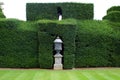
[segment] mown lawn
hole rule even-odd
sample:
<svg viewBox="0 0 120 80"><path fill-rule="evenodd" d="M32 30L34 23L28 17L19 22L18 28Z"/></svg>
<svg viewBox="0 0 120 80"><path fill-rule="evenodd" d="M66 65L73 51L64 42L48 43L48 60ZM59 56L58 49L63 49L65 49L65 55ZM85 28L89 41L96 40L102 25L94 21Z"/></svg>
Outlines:
<svg viewBox="0 0 120 80"><path fill-rule="evenodd" d="M86 69L70 70L42 70L38 69L37 71L36 69L30 70L32 69L23 70L21 69L22 70L8 69L1 69L0 72L0 80L120 80L120 68L108 68L110 69L102 68L103 69L99 68L99 69L94 68L92 69Z"/></svg>

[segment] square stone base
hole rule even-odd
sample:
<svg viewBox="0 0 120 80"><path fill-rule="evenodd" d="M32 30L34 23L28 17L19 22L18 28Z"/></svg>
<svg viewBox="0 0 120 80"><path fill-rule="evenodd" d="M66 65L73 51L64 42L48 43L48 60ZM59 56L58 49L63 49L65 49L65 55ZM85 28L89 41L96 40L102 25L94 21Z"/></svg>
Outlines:
<svg viewBox="0 0 120 80"><path fill-rule="evenodd" d="M57 70L62 70L63 69L63 65L61 64L54 64L54 69Z"/></svg>

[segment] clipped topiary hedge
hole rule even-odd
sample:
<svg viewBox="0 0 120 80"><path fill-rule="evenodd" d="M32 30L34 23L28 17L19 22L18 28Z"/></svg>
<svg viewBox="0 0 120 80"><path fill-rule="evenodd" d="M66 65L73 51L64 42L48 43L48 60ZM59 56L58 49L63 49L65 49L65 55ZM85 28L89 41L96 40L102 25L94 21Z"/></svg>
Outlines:
<svg viewBox="0 0 120 80"><path fill-rule="evenodd" d="M105 16L102 18L108 20L115 22L120 22L120 11L113 11L111 12L110 12Z"/></svg>
<svg viewBox="0 0 120 80"><path fill-rule="evenodd" d="M114 61L111 56L112 55L116 53L112 50L115 48L116 48L118 47L112 44L116 43L113 41L115 40L114 36L118 34L114 33L114 30L105 22L101 21L79 21L78 24L78 28L76 38L76 45L75 62L75 67L98 67L109 66L113 66L113 62L111 61Z"/></svg>
<svg viewBox="0 0 120 80"><path fill-rule="evenodd" d="M77 3L27 3L26 8L26 12L27 20L29 21L33 21L43 19L49 19L54 20L58 19L57 8L57 7L61 7L62 11L63 19L69 18L82 19L93 19L93 14L94 16L93 9L93 4Z"/></svg>
<svg viewBox="0 0 120 80"><path fill-rule="evenodd" d="M0 20L0 67L11 68L9 67L13 68L11 67L18 68L22 68L20 67L27 68L38 67L37 56L38 55L37 52L38 52L37 49L37 32L31 31L21 30L17 28L21 25L18 23L23 23L16 20L9 20L3 19L5 20ZM26 27L25 25L24 27Z"/></svg>
<svg viewBox="0 0 120 80"><path fill-rule="evenodd" d="M107 15L102 18L105 20L109 20L115 22L120 22L120 6L114 6L110 8L107 10Z"/></svg>
<svg viewBox="0 0 120 80"><path fill-rule="evenodd" d="M9 67L20 68L30 68L34 67L47 68L53 68L55 51L53 50L54 46L53 42L56 38L58 35L63 41L63 52L60 53L63 54L63 63L64 69L68 69L76 67L76 68L85 67L102 67L106 66L119 67L120 65L120 53L119 55L120 49L120 23L113 22L109 21L104 21L82 20L68 19L60 21L50 20L42 20L35 22L27 22L21 21L14 19L0 19L0 67L11 68Z"/></svg>
<svg viewBox="0 0 120 80"><path fill-rule="evenodd" d="M112 7L107 10L107 14L109 14L111 12L116 11L120 11L120 6L114 6Z"/></svg>
<svg viewBox="0 0 120 80"><path fill-rule="evenodd" d="M53 37L50 35L44 32L40 32L39 30L38 34L39 40L39 57L38 55L39 64L40 68L53 68Z"/></svg>
<svg viewBox="0 0 120 80"><path fill-rule="evenodd" d="M22 21L15 19L0 19L0 28L7 29L17 29L17 27L19 27Z"/></svg>
<svg viewBox="0 0 120 80"><path fill-rule="evenodd" d="M62 22L54 21L50 22L52 21L40 21L39 23L38 21L39 31L40 31L38 35L40 36L38 36L39 38L39 64L41 68L53 68L53 63L54 65L53 58L53 54L54 56L53 52L55 53L54 49L53 51L53 47L54 43L53 42L57 36L60 36L64 43L64 47L63 45L64 49L63 49L64 51L62 53L64 57L63 58L63 65L65 69L72 68L73 68L74 64L74 60L75 44L75 37L76 25L72 24L69 24L63 21Z"/></svg>
<svg viewBox="0 0 120 80"><path fill-rule="evenodd" d="M112 66L115 67L120 67L120 35L119 37L120 33L120 23L118 22L119 23L113 22L107 22L113 30L113 33L111 34L112 36L112 45L111 43L109 50L113 53L110 54L111 58Z"/></svg>

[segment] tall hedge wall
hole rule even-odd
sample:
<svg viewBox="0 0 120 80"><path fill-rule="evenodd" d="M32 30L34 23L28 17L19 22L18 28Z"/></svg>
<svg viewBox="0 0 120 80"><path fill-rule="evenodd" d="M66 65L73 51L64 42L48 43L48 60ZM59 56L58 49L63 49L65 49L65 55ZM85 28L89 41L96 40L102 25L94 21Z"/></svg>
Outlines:
<svg viewBox="0 0 120 80"><path fill-rule="evenodd" d="M113 36L112 41L112 45L109 46L112 46L111 49L108 49L112 52L111 57L112 60L110 61L112 62L112 66L119 67L120 67L120 23L118 22L119 23L113 22L107 22L109 25L113 30L112 38Z"/></svg>
<svg viewBox="0 0 120 80"><path fill-rule="evenodd" d="M62 53L64 57L63 58L63 65L65 69L72 68L74 67L74 60L75 44L75 37L76 25L72 24L68 24L64 23L64 20L63 22L59 22L55 21L51 22L49 21L44 23L44 21L40 22L42 21L38 22L39 30L40 31L38 35L39 39L39 63L41 68L53 68L54 61L53 60L53 54L54 56L53 51L55 54L55 51L53 49L53 44L54 46L53 42L57 36L60 36L64 43L63 47L64 47L63 51Z"/></svg>
<svg viewBox="0 0 120 80"><path fill-rule="evenodd" d="M93 14L94 16L93 9L93 4L77 3L27 3L26 8L26 12L27 20L29 21L33 21L41 19L50 19L54 20L58 19L57 8L57 7L61 7L63 15L63 19L69 18L82 19L93 19Z"/></svg>
<svg viewBox="0 0 120 80"><path fill-rule="evenodd" d="M111 43L112 45L112 37L110 35L111 31L112 32L108 25L106 23L99 21L82 21L78 23L78 29L76 37L76 47L75 62L75 67L98 67L109 66L111 65L110 56L111 52L107 49L111 48L110 49L114 46L110 46Z"/></svg>
<svg viewBox="0 0 120 80"><path fill-rule="evenodd" d="M120 47L120 41L119 41L120 39L119 34L120 36L120 31L119 33L120 28L117 28L118 24L117 26L111 26L111 24L107 22L103 21L79 21L78 24L76 39L76 45L75 62L75 67L99 67L108 66L106 67L111 66L120 66L120 56L118 47L119 49Z"/></svg>
<svg viewBox="0 0 120 80"><path fill-rule="evenodd" d="M20 67L27 68L38 67L37 52L37 32L31 31L22 30L18 29L23 22L16 20L6 19L2 20L4 19L0 20L0 67L11 68L9 67L13 68L11 67L18 68L22 68ZM23 27L27 27L29 26L25 26Z"/></svg>
<svg viewBox="0 0 120 80"><path fill-rule="evenodd" d="M63 41L63 52L60 53L63 54L63 63L64 69L67 69L75 67L77 68L82 67L95 67L112 66L119 67L120 65L120 53L119 55L120 49L120 23L106 21L80 20L69 19L60 21L46 20L42 20L35 22L27 22L21 21L14 19L0 19L0 67L4 67L8 68L12 67L17 68L31 68L35 67L44 68L53 68L54 60L53 55L54 57L55 51L52 49L54 48L54 44L53 42L56 38L58 35Z"/></svg>

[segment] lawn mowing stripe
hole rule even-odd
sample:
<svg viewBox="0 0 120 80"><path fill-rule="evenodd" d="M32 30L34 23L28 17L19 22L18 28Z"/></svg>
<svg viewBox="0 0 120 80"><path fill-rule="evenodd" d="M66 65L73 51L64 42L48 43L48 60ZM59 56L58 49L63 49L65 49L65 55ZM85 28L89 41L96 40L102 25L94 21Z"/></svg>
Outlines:
<svg viewBox="0 0 120 80"><path fill-rule="evenodd" d="M98 74L100 72L92 71L89 73L93 76L95 76L93 77L97 79L95 80L108 80L102 76Z"/></svg>
<svg viewBox="0 0 120 80"><path fill-rule="evenodd" d="M59 72L60 74L60 80L69 80L69 77L66 72L68 71L61 71Z"/></svg>
<svg viewBox="0 0 120 80"><path fill-rule="evenodd" d="M68 77L69 76L69 80L86 80L86 79L84 79L79 76L80 74L77 74L77 71L67 72ZM87 80L88 80L88 79Z"/></svg>
<svg viewBox="0 0 120 80"><path fill-rule="evenodd" d="M105 71L97 73L101 76L102 76L107 80L116 80L110 77L112 76L110 76L106 73L105 72Z"/></svg>
<svg viewBox="0 0 120 80"><path fill-rule="evenodd" d="M79 70L74 72L77 74L75 75L81 79L79 80L89 80L86 76L82 74L83 72Z"/></svg>
<svg viewBox="0 0 120 80"><path fill-rule="evenodd" d="M62 71L51 71L51 80L61 80L60 77L62 77L60 72Z"/></svg>
<svg viewBox="0 0 120 80"><path fill-rule="evenodd" d="M26 72L22 72L19 76L17 76L15 80L24 80L24 79L26 76L27 75Z"/></svg>
<svg viewBox="0 0 120 80"><path fill-rule="evenodd" d="M42 75L40 78L40 80L50 80L51 74L51 72L46 70L45 71L41 71Z"/></svg>
<svg viewBox="0 0 120 80"><path fill-rule="evenodd" d="M21 73L17 71L18 72L14 71L10 71L8 72L0 78L0 80L13 80Z"/></svg>
<svg viewBox="0 0 120 80"><path fill-rule="evenodd" d="M93 72L88 71L90 72L82 72L82 74L88 78L90 80L99 80L97 79L96 79L92 73Z"/></svg>
<svg viewBox="0 0 120 80"><path fill-rule="evenodd" d="M45 71L40 71L40 70L36 72L34 78L33 76L33 80L43 80L43 77L46 77L48 75L44 76L46 73Z"/></svg>
<svg viewBox="0 0 120 80"><path fill-rule="evenodd" d="M115 72L112 72L113 75L115 75L120 78L120 74Z"/></svg>
<svg viewBox="0 0 120 80"><path fill-rule="evenodd" d="M9 72L9 71L4 70L0 70L0 78L5 75L5 74Z"/></svg>
<svg viewBox="0 0 120 80"><path fill-rule="evenodd" d="M35 71L27 70L28 71L20 72L22 73L18 76L17 77L15 80L33 80L33 76L34 76L36 72Z"/></svg>
<svg viewBox="0 0 120 80"><path fill-rule="evenodd" d="M105 73L115 80L119 80L120 78L120 76L117 76L112 73L114 72L106 71Z"/></svg>

